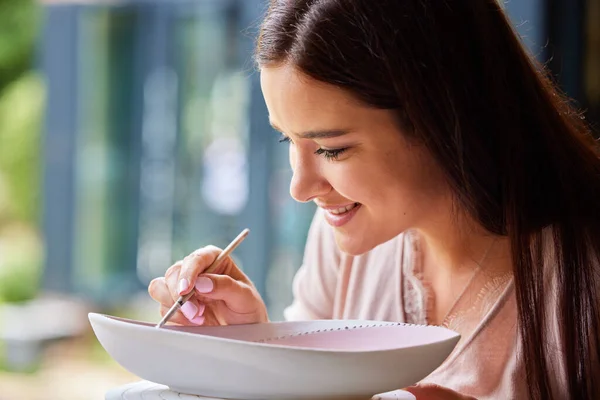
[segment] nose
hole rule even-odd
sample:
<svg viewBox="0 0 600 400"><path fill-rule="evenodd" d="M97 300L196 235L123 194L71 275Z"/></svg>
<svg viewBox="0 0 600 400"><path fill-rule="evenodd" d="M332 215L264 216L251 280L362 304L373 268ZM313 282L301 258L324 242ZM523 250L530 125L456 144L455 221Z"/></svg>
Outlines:
<svg viewBox="0 0 600 400"><path fill-rule="evenodd" d="M306 155L302 155L297 151L290 151L290 162L293 173L290 186L290 194L297 202L308 202L331 191L331 186L321 173L317 162L312 153Z"/></svg>

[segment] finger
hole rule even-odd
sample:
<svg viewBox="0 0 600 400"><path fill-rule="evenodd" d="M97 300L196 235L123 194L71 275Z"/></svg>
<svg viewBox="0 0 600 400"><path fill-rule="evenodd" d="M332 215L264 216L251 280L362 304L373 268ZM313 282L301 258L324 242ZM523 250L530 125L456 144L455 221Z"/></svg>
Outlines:
<svg viewBox="0 0 600 400"><path fill-rule="evenodd" d="M163 287L161 294L165 304L170 307L174 303L179 300L180 284L179 285L181 272L180 271L182 264L181 262L177 263L169 269L166 275L165 281L166 291ZM204 318L202 316L205 309L205 305L198 302L197 300L189 299L180 308L178 312L182 314L187 320L196 325L200 325L204 322ZM159 282L155 284L159 287Z"/></svg>
<svg viewBox="0 0 600 400"><path fill-rule="evenodd" d="M175 264L169 269L165 275L165 281L169 291L171 297L173 302L177 301L180 296L179 293L180 271L182 266L182 262L180 262Z"/></svg>
<svg viewBox="0 0 600 400"><path fill-rule="evenodd" d="M434 384L419 384L417 385L405 388L404 390L409 392L413 394L418 400L477 400L470 396L464 395L450 389Z"/></svg>
<svg viewBox="0 0 600 400"><path fill-rule="evenodd" d="M199 275L212 265L222 250L214 246L207 246L197 250L184 259L181 268L179 275L178 290L179 288L178 294L183 295L189 293L193 288L193 283ZM222 263L223 264L229 260L225 259Z"/></svg>
<svg viewBox="0 0 600 400"><path fill-rule="evenodd" d="M196 325L201 325L204 321L203 312L204 314L205 307L203 304L199 304L196 300L192 300L190 299L182 305L179 311L191 322Z"/></svg>
<svg viewBox="0 0 600 400"><path fill-rule="evenodd" d="M200 296L215 300L220 300L224 302L231 311L242 314L256 312L262 304L262 300L256 291L246 283L238 281L227 275L211 274L205 274L196 279L194 287L196 291Z"/></svg>
<svg viewBox="0 0 600 400"><path fill-rule="evenodd" d="M218 326L223 325L219 319L217 317L215 311L215 307L208 305L210 306L207 306L203 315L204 319L204 321L203 325L206 326Z"/></svg>
<svg viewBox="0 0 600 400"><path fill-rule="evenodd" d="M157 278L151 281L148 287L148 291L151 297L159 303L168 307L175 303L174 302L164 277L160 277L162 278Z"/></svg>
<svg viewBox="0 0 600 400"><path fill-rule="evenodd" d="M165 277L169 275L174 271L177 270L177 272L180 268L183 262L183 260L179 260L169 267L165 273Z"/></svg>
<svg viewBox="0 0 600 400"><path fill-rule="evenodd" d="M201 325L204 323L203 316L199 317L196 321L191 321L186 318L179 310L170 318L168 322L186 326L195 325ZM166 307L161 305L160 309L160 313L162 317L169 311L170 307Z"/></svg>

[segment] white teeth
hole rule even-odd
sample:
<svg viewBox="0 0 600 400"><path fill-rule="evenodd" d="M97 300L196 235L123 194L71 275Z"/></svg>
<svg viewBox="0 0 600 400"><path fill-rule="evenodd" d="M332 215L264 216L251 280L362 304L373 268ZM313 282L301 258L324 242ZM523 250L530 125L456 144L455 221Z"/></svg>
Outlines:
<svg viewBox="0 0 600 400"><path fill-rule="evenodd" d="M343 207L339 208L336 210L329 210L331 213L337 215L345 213L351 210L357 206L357 204L356 203Z"/></svg>

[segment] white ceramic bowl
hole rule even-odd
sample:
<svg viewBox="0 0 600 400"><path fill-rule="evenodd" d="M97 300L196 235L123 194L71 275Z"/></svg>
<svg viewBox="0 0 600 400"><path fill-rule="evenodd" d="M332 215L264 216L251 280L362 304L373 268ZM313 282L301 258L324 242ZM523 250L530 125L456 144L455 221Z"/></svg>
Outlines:
<svg viewBox="0 0 600 400"><path fill-rule="evenodd" d="M440 365L452 351L460 337L456 332L440 327L411 325L385 322L332 320L297 322L278 322L262 324L201 327L166 326L159 329L152 324L91 313L89 318L97 338L109 354L126 369L143 379L168 386L175 392L242 400L368 399L375 394L402 388L413 384L425 377Z"/></svg>

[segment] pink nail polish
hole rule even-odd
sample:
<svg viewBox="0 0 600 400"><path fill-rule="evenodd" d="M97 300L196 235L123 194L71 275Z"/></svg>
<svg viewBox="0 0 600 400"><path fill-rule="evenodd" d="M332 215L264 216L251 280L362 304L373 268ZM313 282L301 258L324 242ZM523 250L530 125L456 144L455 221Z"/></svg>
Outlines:
<svg viewBox="0 0 600 400"><path fill-rule="evenodd" d="M212 280L210 278L204 277L199 277L196 282L195 285L196 290L200 293L210 293L214 289L214 285Z"/></svg>
<svg viewBox="0 0 600 400"><path fill-rule="evenodd" d="M180 310L184 315L187 319L193 322L193 320L198 314L198 309L193 303L188 301L189 302L184 303Z"/></svg>
<svg viewBox="0 0 600 400"><path fill-rule="evenodd" d="M198 325L202 325L204 323L205 319L205 317L203 316L198 316L191 320L191 322Z"/></svg>
<svg viewBox="0 0 600 400"><path fill-rule="evenodd" d="M205 310L206 306L204 304L200 304L198 308L198 312L197 314L198 316L202 316Z"/></svg>
<svg viewBox="0 0 600 400"><path fill-rule="evenodd" d="M178 288L179 292L180 295L187 290L189 286L189 282L186 278L180 280Z"/></svg>

